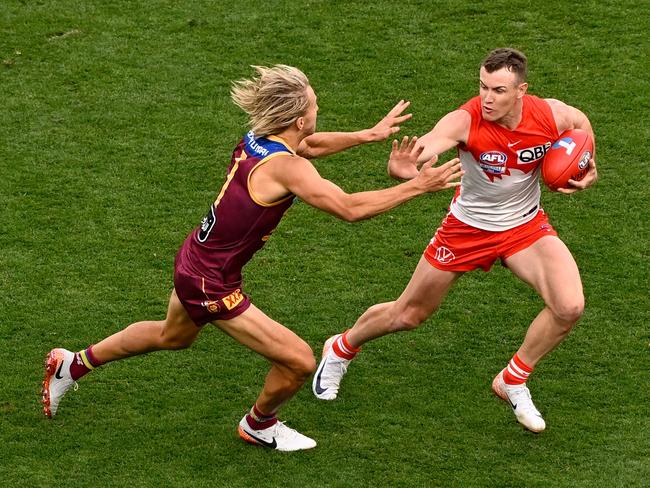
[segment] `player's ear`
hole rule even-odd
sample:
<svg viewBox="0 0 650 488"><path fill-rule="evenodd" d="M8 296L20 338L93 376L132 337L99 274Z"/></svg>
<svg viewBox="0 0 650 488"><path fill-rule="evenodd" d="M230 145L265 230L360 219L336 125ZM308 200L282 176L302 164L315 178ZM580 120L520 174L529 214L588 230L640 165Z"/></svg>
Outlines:
<svg viewBox="0 0 650 488"><path fill-rule="evenodd" d="M518 89L518 98L522 98L526 93L528 87L528 83L526 82L519 84Z"/></svg>
<svg viewBox="0 0 650 488"><path fill-rule="evenodd" d="M298 130L302 130L305 124L305 122L304 117L298 117L295 122L298 129Z"/></svg>

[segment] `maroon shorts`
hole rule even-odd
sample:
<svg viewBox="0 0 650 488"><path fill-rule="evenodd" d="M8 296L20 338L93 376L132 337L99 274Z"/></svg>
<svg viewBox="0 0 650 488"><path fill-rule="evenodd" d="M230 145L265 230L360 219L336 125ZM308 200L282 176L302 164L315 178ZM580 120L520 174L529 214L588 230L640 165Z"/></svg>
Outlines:
<svg viewBox="0 0 650 488"><path fill-rule="evenodd" d="M231 319L243 313L251 304L250 298L241 290L241 284L224 286L223 284L212 281L204 277L189 273L176 265L174 273L174 285L177 296L191 318L198 327L216 320L226 320Z"/></svg>
<svg viewBox="0 0 650 488"><path fill-rule="evenodd" d="M557 233L550 224L544 211L540 209L532 220L519 226L505 231L495 232L478 229L459 221L453 214L449 213L425 250L424 255L431 265L445 271L465 272L480 268L487 272L498 258L503 260L525 249L544 236L557 236Z"/></svg>

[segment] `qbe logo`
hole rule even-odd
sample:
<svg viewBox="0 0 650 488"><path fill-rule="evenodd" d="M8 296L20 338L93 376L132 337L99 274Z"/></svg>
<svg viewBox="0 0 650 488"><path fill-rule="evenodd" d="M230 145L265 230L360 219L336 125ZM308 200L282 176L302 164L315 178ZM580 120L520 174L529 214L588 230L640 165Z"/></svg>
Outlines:
<svg viewBox="0 0 650 488"><path fill-rule="evenodd" d="M479 164L482 169L486 172L491 174L500 175L504 174L506 170L507 155L505 153L498 151L488 151L481 154L479 160Z"/></svg>
<svg viewBox="0 0 650 488"><path fill-rule="evenodd" d="M528 148L517 151L518 160L518 164L528 164L533 163L543 158L548 150L550 149L552 143L548 142L544 144Z"/></svg>

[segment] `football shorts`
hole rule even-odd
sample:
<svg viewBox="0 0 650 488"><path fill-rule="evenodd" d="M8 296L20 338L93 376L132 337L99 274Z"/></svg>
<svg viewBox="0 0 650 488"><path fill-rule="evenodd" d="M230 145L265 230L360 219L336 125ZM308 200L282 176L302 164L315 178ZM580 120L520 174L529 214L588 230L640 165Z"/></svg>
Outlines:
<svg viewBox="0 0 650 488"><path fill-rule="evenodd" d="M174 285L177 296L191 318L197 326L202 326L212 321L232 319L247 310L251 304L250 298L242 291L241 284L237 287L227 287L203 277L190 274L176 267L174 274Z"/></svg>
<svg viewBox="0 0 650 488"><path fill-rule="evenodd" d="M430 264L439 269L447 271L464 272L480 268L487 272L498 258L503 260L525 249L544 236L557 236L557 233L548 221L547 215L540 209L533 219L526 223L508 230L497 232L478 229L462 222L450 213L446 216L423 254Z"/></svg>

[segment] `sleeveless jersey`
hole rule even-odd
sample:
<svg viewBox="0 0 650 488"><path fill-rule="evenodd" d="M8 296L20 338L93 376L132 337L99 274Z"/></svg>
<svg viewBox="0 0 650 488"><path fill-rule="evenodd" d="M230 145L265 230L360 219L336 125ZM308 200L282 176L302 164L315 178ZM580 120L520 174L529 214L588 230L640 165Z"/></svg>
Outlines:
<svg viewBox="0 0 650 488"><path fill-rule="evenodd" d="M477 228L490 231L503 231L525 223L534 218L540 206L540 196L539 175L543 158L553 142L560 138L550 106L545 100L526 94L523 98L522 119L516 129L511 130L482 118L480 97L475 97L459 108L471 114L471 125L467 143L458 145L458 153L465 173L449 209L458 220Z"/></svg>
<svg viewBox="0 0 650 488"><path fill-rule="evenodd" d="M250 179L253 172L274 157L295 153L282 139L272 136L256 138L252 132L247 133L233 152L226 179L218 196L199 226L187 238L178 253L177 266L181 266L184 271L224 285L224 289L234 288L241 285L241 269L266 242L288 208L292 205L295 196L291 193L279 200L270 204L262 202L255 196L250 187Z"/></svg>

